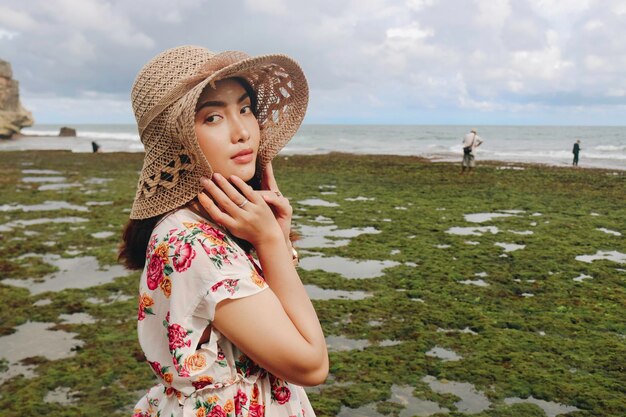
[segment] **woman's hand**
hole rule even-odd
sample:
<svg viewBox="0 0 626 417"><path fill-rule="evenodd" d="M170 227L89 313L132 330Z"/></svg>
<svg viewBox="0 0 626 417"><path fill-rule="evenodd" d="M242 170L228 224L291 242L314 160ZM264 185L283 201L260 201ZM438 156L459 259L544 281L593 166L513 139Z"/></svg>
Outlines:
<svg viewBox="0 0 626 417"><path fill-rule="evenodd" d="M201 182L210 197L203 193L198 194L199 201L213 220L227 228L233 235L250 242L257 248L266 243L275 243L276 239L282 240L283 233L272 211L260 193L255 191L240 178L234 175L230 176L231 183L220 174L214 173L211 180L203 178Z"/></svg>
<svg viewBox="0 0 626 417"><path fill-rule="evenodd" d="M289 200L280 193L276 180L273 173L273 168L270 161L266 166L262 176L261 187L262 191L258 191L266 202L271 208L278 223L283 233L286 242L290 247L290 241L289 237L291 229L291 225L293 210L289 202Z"/></svg>

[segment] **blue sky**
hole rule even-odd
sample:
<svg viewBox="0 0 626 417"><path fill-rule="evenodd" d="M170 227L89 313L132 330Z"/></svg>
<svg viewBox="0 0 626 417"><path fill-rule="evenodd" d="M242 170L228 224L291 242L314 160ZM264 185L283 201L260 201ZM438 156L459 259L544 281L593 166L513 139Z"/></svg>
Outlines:
<svg viewBox="0 0 626 417"><path fill-rule="evenodd" d="M293 56L303 66L311 87L311 99L305 123L432 124L488 125L492 124L623 125L626 97L626 2L610 0L310 0L306 1L260 0L203 1L197 0L32 0L19 2L0 0L0 58L12 63L15 78L20 82L22 104L33 113L38 123L133 123L128 92L141 65L166 48L184 44L198 44L215 51L242 50L252 55L279 52Z"/></svg>

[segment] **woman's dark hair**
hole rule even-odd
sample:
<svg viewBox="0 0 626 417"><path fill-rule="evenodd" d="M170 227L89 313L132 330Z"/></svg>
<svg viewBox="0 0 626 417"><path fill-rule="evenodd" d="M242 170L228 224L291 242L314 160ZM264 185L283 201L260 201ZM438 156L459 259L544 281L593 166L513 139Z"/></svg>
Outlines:
<svg viewBox="0 0 626 417"><path fill-rule="evenodd" d="M118 256L118 261L128 269L133 270L139 270L144 268L146 260L146 252L153 229L158 222L165 214L162 214L157 216L146 219L137 220L131 219L127 222L122 233L122 242L119 247Z"/></svg>
<svg viewBox="0 0 626 417"><path fill-rule="evenodd" d="M162 214L157 216L140 220L130 219L126 224L122 233L122 242L119 247L118 254L118 261L129 270L140 270L144 268L146 261L146 253L149 241L155 226L166 214ZM256 91L252 87L246 79L239 77L233 77L246 91L250 98L252 111L255 116L258 116L258 104ZM254 190L261 190L261 177L256 172L252 179L247 182ZM248 253L254 247L248 241L234 237L235 241Z"/></svg>

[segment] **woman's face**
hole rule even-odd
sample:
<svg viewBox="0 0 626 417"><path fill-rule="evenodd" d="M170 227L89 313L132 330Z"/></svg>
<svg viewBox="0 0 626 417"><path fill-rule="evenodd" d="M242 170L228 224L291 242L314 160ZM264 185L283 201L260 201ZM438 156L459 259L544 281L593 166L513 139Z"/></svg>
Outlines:
<svg viewBox="0 0 626 417"><path fill-rule="evenodd" d="M196 110L195 123L195 131L200 148L214 171L221 174L227 178L231 175L235 175L246 181L250 180L254 175L260 138L260 129L256 118L252 111L251 100L243 86L237 80L231 79L216 81L214 89L209 84L200 96Z"/></svg>

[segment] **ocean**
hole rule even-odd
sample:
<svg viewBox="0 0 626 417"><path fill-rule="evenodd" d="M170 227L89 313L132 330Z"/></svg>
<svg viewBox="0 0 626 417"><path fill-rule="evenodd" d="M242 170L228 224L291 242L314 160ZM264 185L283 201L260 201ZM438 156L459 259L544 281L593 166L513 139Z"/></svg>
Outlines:
<svg viewBox="0 0 626 417"><path fill-rule="evenodd" d="M343 152L363 154L385 154L422 156L436 161L459 161L462 157L461 139L473 126L485 143L476 151L476 160L494 160L510 163L527 162L561 166L571 165L573 142L581 139L580 167L590 167L626 170L626 126L615 127L529 126L392 125L303 125L294 138L281 153L282 155L297 154L316 154L332 152ZM61 125L39 125L23 130L24 134L43 135L39 137L30 137L9 141L0 141L0 150L66 149L75 152L92 152L91 141L96 141L104 152L142 152L143 148L136 130L136 126L131 124L81 125L69 125L77 130L77 138L56 138Z"/></svg>

